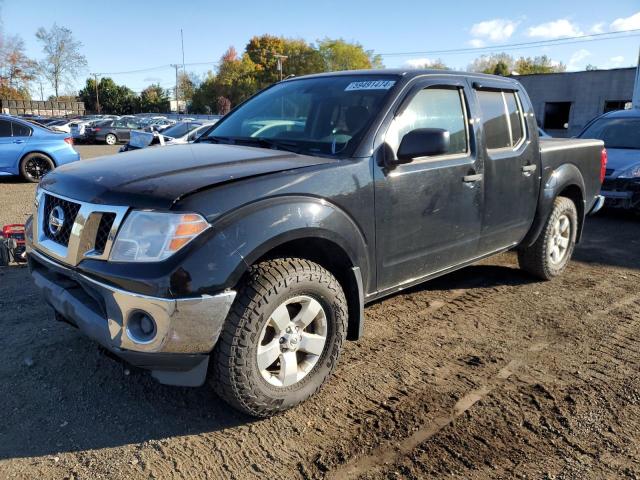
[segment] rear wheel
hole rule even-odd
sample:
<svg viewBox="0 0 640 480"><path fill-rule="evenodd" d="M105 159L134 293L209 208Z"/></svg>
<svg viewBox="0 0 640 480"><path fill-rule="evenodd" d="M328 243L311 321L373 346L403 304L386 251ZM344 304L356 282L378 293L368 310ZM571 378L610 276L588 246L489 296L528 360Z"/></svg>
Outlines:
<svg viewBox="0 0 640 480"><path fill-rule="evenodd" d="M564 197L557 197L554 202L554 207L539 237L531 247L521 248L518 252L519 266L526 271L544 280L549 280L561 274L566 267L572 255L575 246L578 222L578 217L575 205L571 199Z"/></svg>
<svg viewBox="0 0 640 480"><path fill-rule="evenodd" d="M210 382L222 398L232 406L251 415L265 417L290 408L312 396L329 377L336 365L346 333L347 325L347 304L342 288L333 275L319 265L306 260L290 258L264 262L252 267L245 283L239 292L212 356L212 373Z"/></svg>
<svg viewBox="0 0 640 480"><path fill-rule="evenodd" d="M105 140L106 144L111 145L115 145L117 142L117 137L113 134L107 134L105 138Z"/></svg>
<svg viewBox="0 0 640 480"><path fill-rule="evenodd" d="M43 176L55 168L54 163L51 158L44 154L40 153L30 153L23 158L20 164L20 172L22 177L27 181L37 183L41 180Z"/></svg>

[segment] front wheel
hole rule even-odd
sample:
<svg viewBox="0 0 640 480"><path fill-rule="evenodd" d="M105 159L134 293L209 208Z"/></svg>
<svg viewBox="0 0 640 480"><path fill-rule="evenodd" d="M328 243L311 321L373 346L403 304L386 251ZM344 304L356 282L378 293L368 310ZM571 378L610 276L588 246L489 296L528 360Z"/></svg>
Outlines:
<svg viewBox="0 0 640 480"><path fill-rule="evenodd" d="M564 197L557 197L554 202L554 207L539 237L531 247L521 247L518 251L519 264L522 269L544 280L549 280L561 274L567 266L575 247L578 224L578 217L576 207L571 199Z"/></svg>
<svg viewBox="0 0 640 480"><path fill-rule="evenodd" d="M107 134L105 138L105 141L107 145L115 145L117 142L117 137L113 134Z"/></svg>
<svg viewBox="0 0 640 480"><path fill-rule="evenodd" d="M220 396L233 407L257 417L265 417L291 408L313 395L329 377L336 365L347 330L347 304L342 288L334 276L318 264L302 259L287 258L264 262L252 267L235 301L212 356L212 372L210 382Z"/></svg>
<svg viewBox="0 0 640 480"><path fill-rule="evenodd" d="M20 175L27 181L37 183L42 179L42 177L55 168L55 166L51 158L44 154L40 153L32 153L25 156L20 163Z"/></svg>

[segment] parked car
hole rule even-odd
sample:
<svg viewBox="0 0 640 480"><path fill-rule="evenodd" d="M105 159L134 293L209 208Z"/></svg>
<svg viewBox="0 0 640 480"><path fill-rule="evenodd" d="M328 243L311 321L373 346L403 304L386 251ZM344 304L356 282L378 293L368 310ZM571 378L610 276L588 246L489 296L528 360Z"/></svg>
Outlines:
<svg viewBox="0 0 640 480"><path fill-rule="evenodd" d="M74 149L72 139L69 135L51 130L34 122L30 122L14 117L0 115L0 175L21 175L26 181L37 182L46 174L58 166L79 160L80 156Z"/></svg>
<svg viewBox="0 0 640 480"><path fill-rule="evenodd" d="M114 145L120 142L127 142L130 138L130 134L131 130L137 129L141 128L140 121L134 117L127 118L123 117L118 119L111 119L102 121L90 127L85 127L85 141L92 143L102 142L110 145Z"/></svg>
<svg viewBox="0 0 640 480"><path fill-rule="evenodd" d="M75 142L81 142L86 140L86 128L94 126L99 123L103 122L108 119L100 118L94 118L92 119L84 119L73 124L70 128L70 133L73 138Z"/></svg>
<svg viewBox="0 0 640 480"><path fill-rule="evenodd" d="M65 133L71 133L71 129L75 126L81 122L76 119L62 119L51 123L47 124L47 127L53 130L58 131Z"/></svg>
<svg viewBox="0 0 640 480"><path fill-rule="evenodd" d="M577 137L582 138L595 138L604 141L609 159L602 188L602 194L606 200L605 205L609 207L634 210L640 213L640 109L635 109L608 112L591 121Z"/></svg>
<svg viewBox="0 0 640 480"><path fill-rule="evenodd" d="M156 132L132 132L131 137L129 142L120 148L119 152L125 152L156 145L170 145L190 143L194 141L216 121L209 121L205 124L198 122L179 122L160 133Z"/></svg>
<svg viewBox="0 0 640 480"><path fill-rule="evenodd" d="M232 406L255 416L266 416L292 407L314 394L334 371L345 339L359 339L364 329L364 304L470 264L490 255L516 248L521 268L541 279L552 279L563 272L582 233L586 213L600 207L599 191L606 158L602 140L538 139L532 105L522 86L513 78L439 71L372 70L297 77L274 84L230 112L195 143L167 148L151 148L63 167L46 176L37 192L36 208L27 228L30 269L34 280L59 319L72 324L119 357L150 370L162 384L197 386L208 381Z"/></svg>

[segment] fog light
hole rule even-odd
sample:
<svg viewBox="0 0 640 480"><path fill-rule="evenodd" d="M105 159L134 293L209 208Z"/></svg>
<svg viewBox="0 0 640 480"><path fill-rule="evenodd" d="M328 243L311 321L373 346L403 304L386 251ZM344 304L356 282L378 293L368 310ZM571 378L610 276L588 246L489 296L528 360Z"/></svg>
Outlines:
<svg viewBox="0 0 640 480"><path fill-rule="evenodd" d="M156 324L153 318L145 312L141 311L136 311L131 313L127 322L126 332L130 339L137 343L150 343L155 338L157 330Z"/></svg>

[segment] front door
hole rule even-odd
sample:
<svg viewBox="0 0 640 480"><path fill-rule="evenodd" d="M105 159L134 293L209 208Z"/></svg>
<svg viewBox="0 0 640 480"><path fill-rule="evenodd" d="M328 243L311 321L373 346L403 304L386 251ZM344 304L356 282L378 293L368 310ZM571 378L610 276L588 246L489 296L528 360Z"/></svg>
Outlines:
<svg viewBox="0 0 640 480"><path fill-rule="evenodd" d="M409 163L391 168L375 167L375 201L378 290L382 291L411 282L474 258L477 253L482 218L483 188L482 165L475 152L475 140L469 126L466 84L449 83L446 79L441 81L432 80L416 85L403 102L385 134L383 148L394 157L404 135L417 128L441 128L449 131L450 141L448 152L444 155L418 158Z"/></svg>

